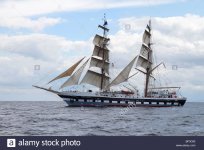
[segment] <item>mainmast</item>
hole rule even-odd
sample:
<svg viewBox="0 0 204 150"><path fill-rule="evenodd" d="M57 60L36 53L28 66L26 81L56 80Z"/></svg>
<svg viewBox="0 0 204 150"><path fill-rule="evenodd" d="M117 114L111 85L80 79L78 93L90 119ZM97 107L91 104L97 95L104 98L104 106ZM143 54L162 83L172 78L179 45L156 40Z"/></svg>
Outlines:
<svg viewBox="0 0 204 150"><path fill-rule="evenodd" d="M145 86L144 93L144 97L147 97L149 82L150 77L152 66L152 64L149 64L146 69L146 75ZM153 59L149 57L152 57L152 54L151 43L152 45L151 40L151 20L149 20L149 25L148 23L147 28L149 31L149 41L148 46L151 51L151 52L148 53L148 60L152 60Z"/></svg>
<svg viewBox="0 0 204 150"><path fill-rule="evenodd" d="M152 58L152 51L151 44L152 46L151 39L151 20L150 20L146 27L146 28L143 35L142 45L137 61L136 65L136 69L145 74L145 84L144 93L144 97L147 97L149 82L151 74L154 69L152 69L152 63L153 65ZM144 70L140 70L138 67L142 68Z"/></svg>

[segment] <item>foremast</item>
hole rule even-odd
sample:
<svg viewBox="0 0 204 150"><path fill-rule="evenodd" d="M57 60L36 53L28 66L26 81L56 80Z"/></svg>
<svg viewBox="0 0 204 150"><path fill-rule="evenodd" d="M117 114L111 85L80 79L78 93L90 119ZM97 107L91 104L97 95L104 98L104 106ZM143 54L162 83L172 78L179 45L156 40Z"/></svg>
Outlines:
<svg viewBox="0 0 204 150"><path fill-rule="evenodd" d="M99 25L98 27L103 30L103 36L96 34L93 41L94 47L94 49L91 58L89 68L81 82L82 83L86 83L97 87L102 91L107 90L109 90L104 88L108 85L109 85L109 79L110 81L109 72L109 51L108 46L107 48L110 39L108 37L107 39L107 34L109 31L109 29L107 27L108 23L105 16L104 17L104 21L103 25Z"/></svg>
<svg viewBox="0 0 204 150"><path fill-rule="evenodd" d="M84 59L85 58L83 58L76 63L65 71L50 81L48 84L56 80L58 80L62 78L69 77L60 87L59 89L61 89L68 86L83 84L84 83L92 85L98 87L102 91L107 90L105 91L110 90L106 88L109 83L109 78L110 80L109 73L109 51L108 46L107 48L110 39L106 37L109 30L107 27L108 23L104 14L104 21L103 25L99 25L98 27L103 30L103 36L96 34L93 40L94 47L93 52L91 58L85 61L81 67L78 67ZM80 83L80 80L84 71L89 61L90 63L88 69L81 81Z"/></svg>
<svg viewBox="0 0 204 150"><path fill-rule="evenodd" d="M104 42L106 41L104 40L102 46L101 51L102 49L102 64L101 73L102 71L101 76L101 81L100 90L103 91L106 85L107 84L104 84L105 79L106 75L105 68L105 62L106 60L109 61L109 58L105 58L107 57L105 53L105 48L106 48L108 43ZM104 21L103 25L104 26L100 25L97 26L103 30L103 39L108 39L107 38L107 34L109 31L108 27L107 29L108 22L107 22L105 14L104 15ZM109 65L108 68L108 72L106 73L109 73Z"/></svg>

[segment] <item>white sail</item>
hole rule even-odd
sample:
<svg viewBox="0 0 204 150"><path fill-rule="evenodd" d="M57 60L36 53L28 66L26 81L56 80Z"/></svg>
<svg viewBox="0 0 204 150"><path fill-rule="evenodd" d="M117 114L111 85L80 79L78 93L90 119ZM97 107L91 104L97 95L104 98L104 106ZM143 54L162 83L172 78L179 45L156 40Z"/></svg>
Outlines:
<svg viewBox="0 0 204 150"><path fill-rule="evenodd" d="M83 72L83 71L89 60L89 59L74 73L60 88L60 89L65 87L73 85L77 85L79 82L79 80Z"/></svg>
<svg viewBox="0 0 204 150"><path fill-rule="evenodd" d="M150 48L143 44L140 51L140 55L144 57L144 58L148 60L148 56L151 50Z"/></svg>
<svg viewBox="0 0 204 150"><path fill-rule="evenodd" d="M104 67L104 69L105 73L109 74L109 62L108 61L104 61L101 59L99 58L101 57L94 57L92 56L90 64L90 67L96 67L100 68Z"/></svg>
<svg viewBox="0 0 204 150"><path fill-rule="evenodd" d="M93 43L95 45L94 48L90 62L89 70L86 73L80 84L82 83L86 83L100 88L102 89L108 85L109 83L109 51L107 47L107 45L109 41L109 39L96 34L94 38ZM107 28L104 27L102 29L104 28L104 30L108 31ZM99 71L96 71L97 70Z"/></svg>
<svg viewBox="0 0 204 150"><path fill-rule="evenodd" d="M73 73L76 68L81 62L85 57L83 58L69 68L64 72L59 75L50 81L49 80L48 84L56 80L69 76Z"/></svg>
<svg viewBox="0 0 204 150"><path fill-rule="evenodd" d="M107 33L109 30L107 27L107 22L105 19L104 22L103 26L99 25L99 29L100 27L103 31L103 36L96 34L93 40L94 47L91 59L89 68L81 82L81 83L85 83L99 87L102 91L109 83L109 49L107 48L109 40L111 39L107 38Z"/></svg>
<svg viewBox="0 0 204 150"><path fill-rule="evenodd" d="M96 56L102 58L100 59L104 58L104 60L109 61L109 50L107 48L103 48L96 46L95 45L92 56Z"/></svg>
<svg viewBox="0 0 204 150"><path fill-rule="evenodd" d="M125 67L119 74L107 87L108 88L110 88L112 86L117 85L128 80L129 75L132 68L134 64L137 57L137 56Z"/></svg>
<svg viewBox="0 0 204 150"><path fill-rule="evenodd" d="M143 68L143 69L147 70L148 67L150 69L152 65L152 57L151 42L151 32L150 32L151 30L150 25L147 25L147 26L144 32L142 42L143 42L140 50L139 56L136 63L136 68L139 67ZM151 24L150 22L149 24Z"/></svg>
<svg viewBox="0 0 204 150"><path fill-rule="evenodd" d="M94 38L93 42L95 45L92 56L90 63L90 67L97 67L102 69L103 68L105 72L105 73L109 74L109 51L106 46L108 41L110 40L104 37L98 36L100 35L96 35Z"/></svg>
<svg viewBox="0 0 204 150"><path fill-rule="evenodd" d="M150 66L150 62L148 60L141 56L139 56L137 60L136 67L141 67L145 69L146 69Z"/></svg>
<svg viewBox="0 0 204 150"><path fill-rule="evenodd" d="M103 37L97 34L96 34L93 41L93 44L99 47L104 48L105 48L105 47L109 41L110 39Z"/></svg>
<svg viewBox="0 0 204 150"><path fill-rule="evenodd" d="M151 35L150 30L149 32L147 28L144 32L143 37L143 43L145 43L148 47L150 43L150 39Z"/></svg>
<svg viewBox="0 0 204 150"><path fill-rule="evenodd" d="M149 48L143 45L142 45L139 56L136 63L136 67L141 67L145 69L145 71L148 67L150 69L152 65L153 61L152 63L152 50Z"/></svg>
<svg viewBox="0 0 204 150"><path fill-rule="evenodd" d="M80 84L85 83L95 86L100 88L101 86L102 74L92 70L88 70L86 74L82 80ZM109 83L109 77L105 75L103 79L104 81L103 80L103 85L104 87L108 85Z"/></svg>

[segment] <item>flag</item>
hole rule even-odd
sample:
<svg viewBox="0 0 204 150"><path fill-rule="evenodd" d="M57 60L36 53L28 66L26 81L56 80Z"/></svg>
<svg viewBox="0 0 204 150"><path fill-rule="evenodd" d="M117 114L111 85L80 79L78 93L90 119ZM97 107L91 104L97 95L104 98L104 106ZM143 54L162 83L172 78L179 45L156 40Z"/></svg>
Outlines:
<svg viewBox="0 0 204 150"><path fill-rule="evenodd" d="M104 23L104 27L106 25L108 25L108 23L105 19Z"/></svg>

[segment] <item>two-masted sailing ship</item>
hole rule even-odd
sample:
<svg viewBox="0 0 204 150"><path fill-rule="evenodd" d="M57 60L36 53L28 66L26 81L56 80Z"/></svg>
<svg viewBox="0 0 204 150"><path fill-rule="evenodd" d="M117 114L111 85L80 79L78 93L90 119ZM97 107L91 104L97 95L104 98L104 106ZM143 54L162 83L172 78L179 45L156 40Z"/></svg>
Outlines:
<svg viewBox="0 0 204 150"><path fill-rule="evenodd" d="M93 40L94 47L92 55L89 59L82 58L77 62L65 71L55 78L50 81L49 83L53 82L62 78L67 78L66 82L62 84L58 91L47 88L34 85L34 87L46 90L52 92L56 94L60 97L70 106L81 107L90 107L123 106L125 107L131 105L137 106L154 107L163 107L178 106L182 106L186 103L186 98L178 94L179 87L161 87L150 86L150 80L154 78L153 73L162 63L155 65L153 61L153 52L151 40L152 31L151 23L151 19L148 23L144 32L142 40L141 47L139 54L132 59L127 65L116 77L111 80L110 73L110 61L109 59L110 51L108 47L110 40L107 35L109 31L108 26L107 28L108 22L104 17L104 24L97 26L103 31L103 35L96 34ZM136 86L131 86L134 88L130 88L123 90L112 90L112 87L116 86L124 82L128 82L131 77L138 73L139 72L145 75L144 95L140 96L139 92ZM88 84L93 86L100 90L95 91L88 89L85 91L76 90L72 90L62 91L63 88L75 85L81 85L84 84ZM130 76L131 69L136 69L138 72Z"/></svg>

